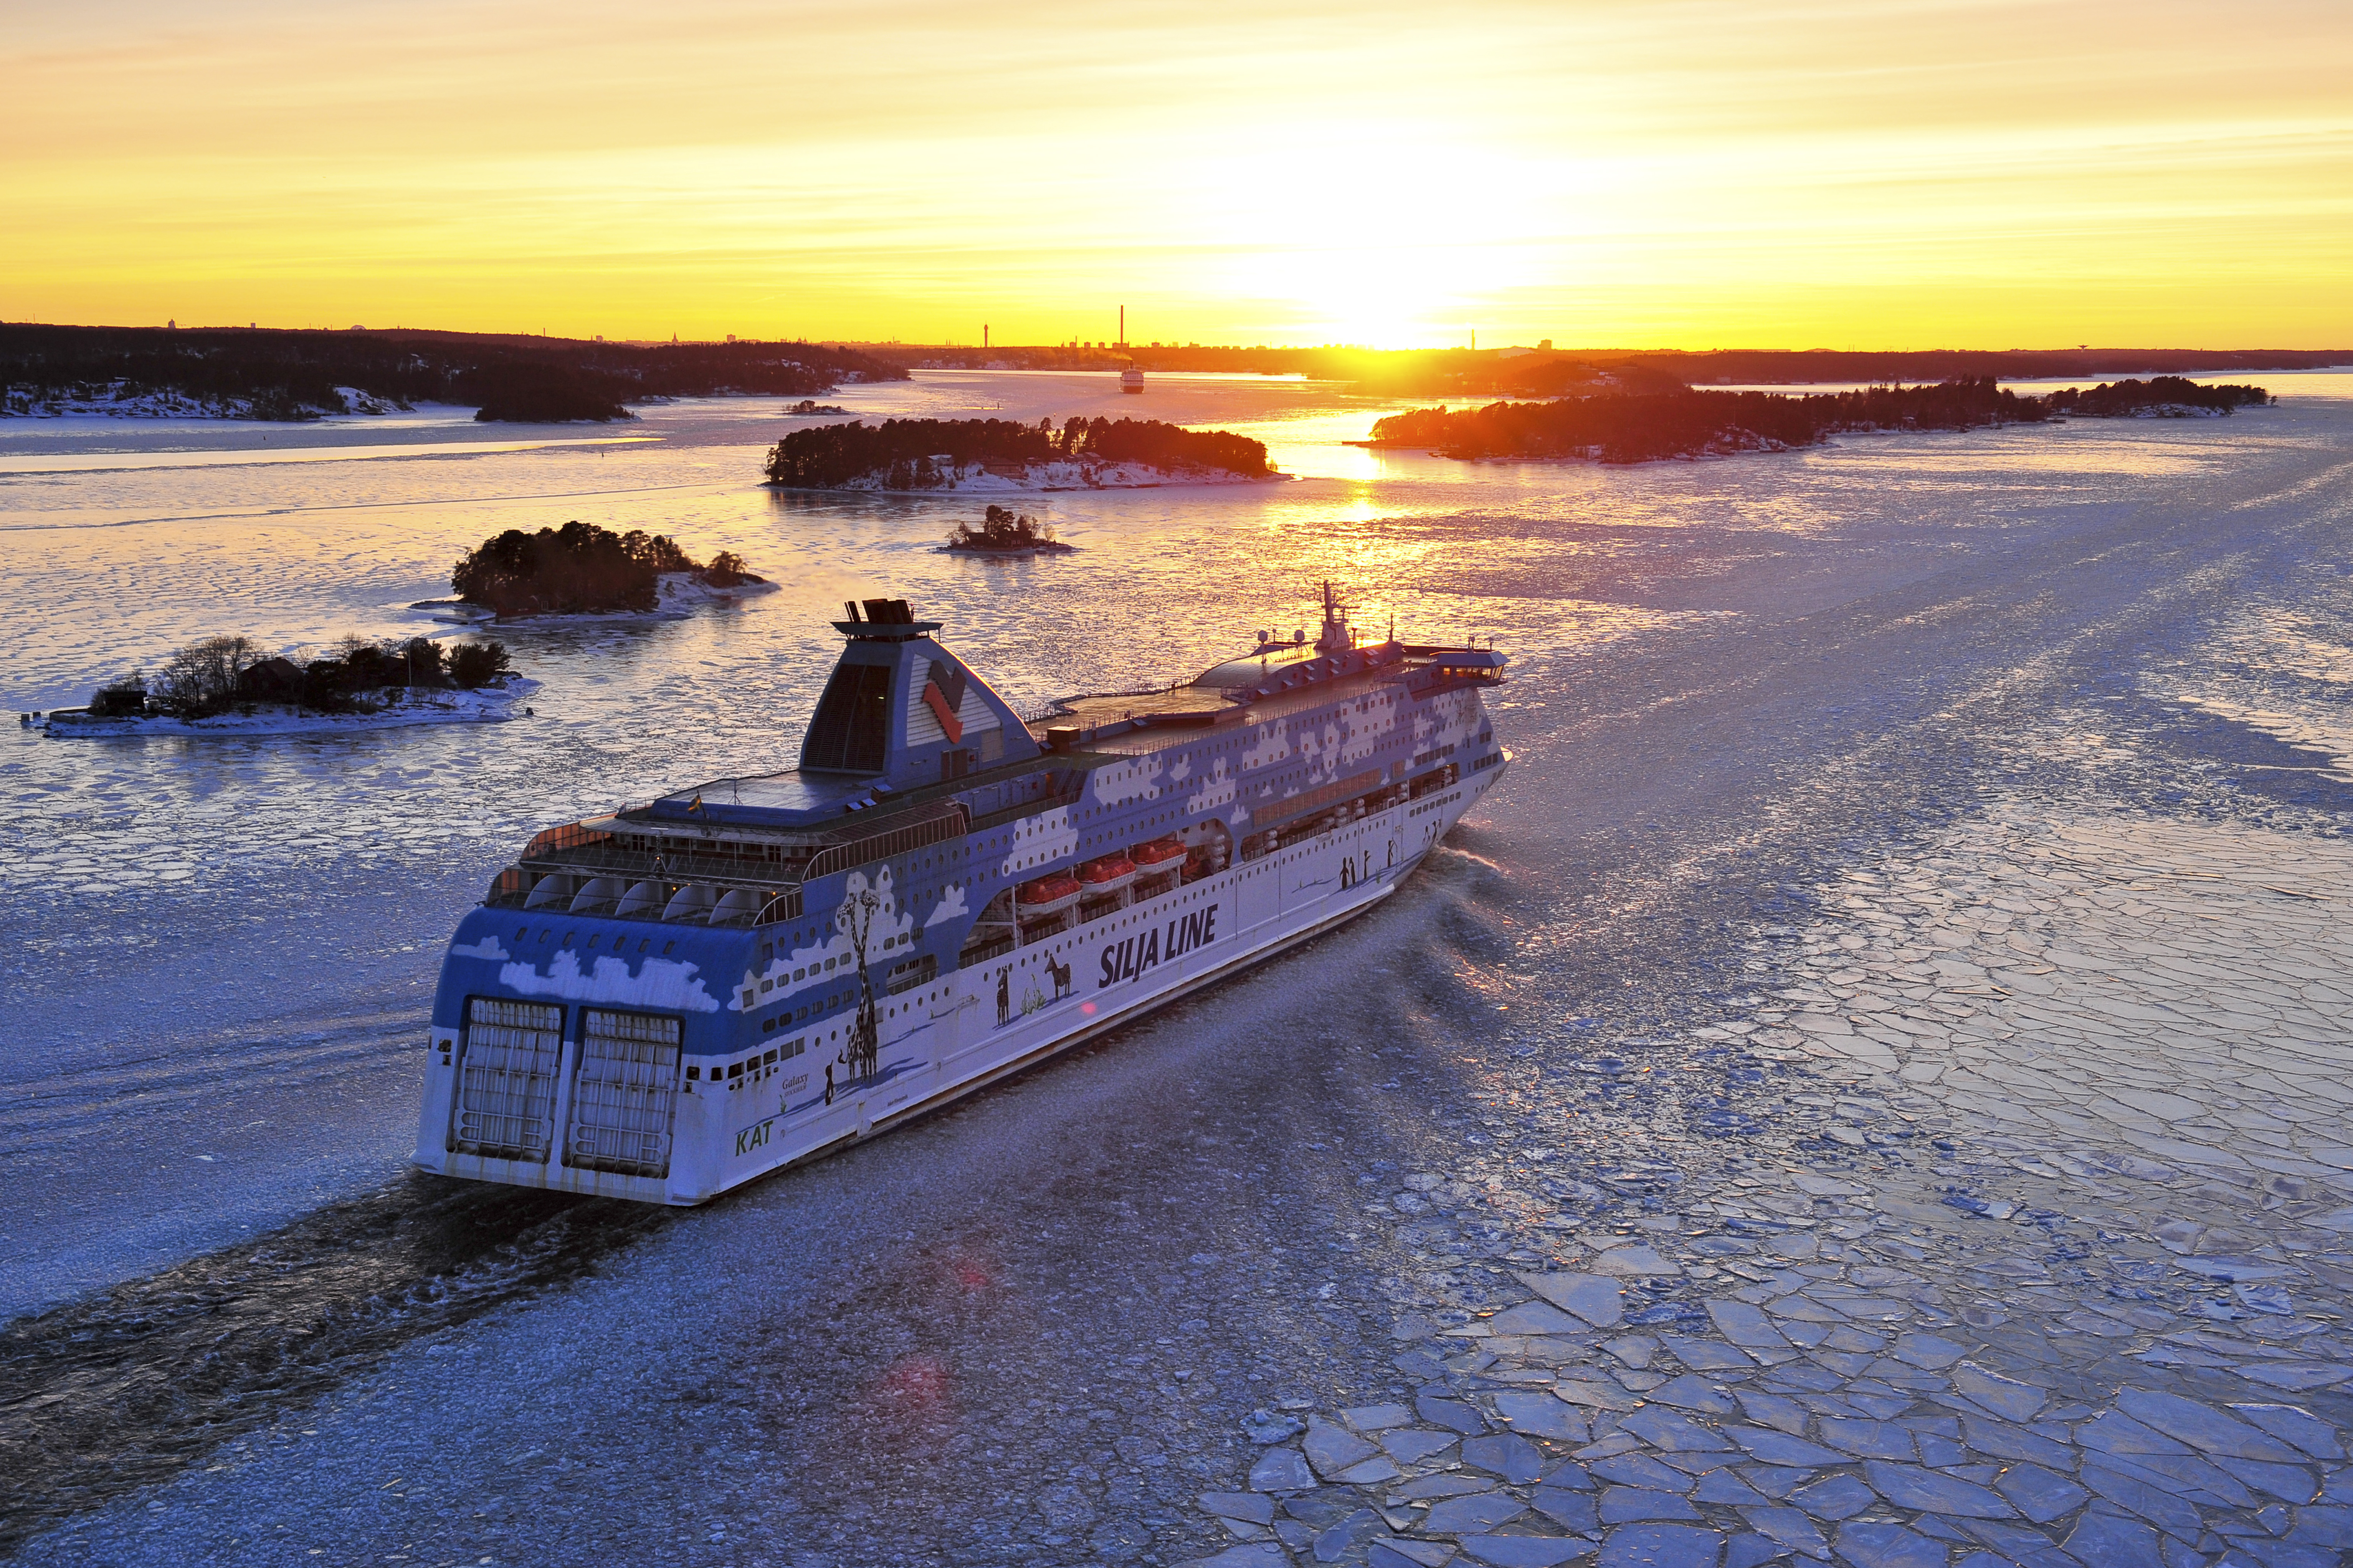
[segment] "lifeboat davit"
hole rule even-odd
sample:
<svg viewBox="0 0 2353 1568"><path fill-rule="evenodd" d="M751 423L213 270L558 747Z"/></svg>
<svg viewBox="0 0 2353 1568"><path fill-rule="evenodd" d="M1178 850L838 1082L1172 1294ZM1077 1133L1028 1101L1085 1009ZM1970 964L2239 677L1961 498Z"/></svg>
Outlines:
<svg viewBox="0 0 2353 1568"><path fill-rule="evenodd" d="M1114 853L1090 861L1079 867L1078 877L1086 896L1091 899L1099 899L1110 896L1128 887L1137 876L1137 864L1125 854Z"/></svg>
<svg viewBox="0 0 2353 1568"><path fill-rule="evenodd" d="M1078 902L1085 889L1080 881L1066 872L1057 872L1020 885L1016 900L1019 917L1026 920L1042 919L1068 910Z"/></svg>
<svg viewBox="0 0 2353 1568"><path fill-rule="evenodd" d="M1141 875L1146 877L1162 875L1180 868L1188 854L1187 846L1173 835L1133 847L1130 854Z"/></svg>

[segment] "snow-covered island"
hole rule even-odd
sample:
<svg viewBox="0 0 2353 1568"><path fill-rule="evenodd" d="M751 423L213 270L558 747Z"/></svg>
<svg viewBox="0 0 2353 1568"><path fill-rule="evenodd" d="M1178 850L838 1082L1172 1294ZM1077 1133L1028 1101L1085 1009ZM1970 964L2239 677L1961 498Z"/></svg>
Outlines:
<svg viewBox="0 0 2353 1568"><path fill-rule="evenodd" d="M479 606L502 620L547 617L682 616L702 604L735 600L776 591L776 585L750 571L741 556L721 551L707 565L697 562L669 537L633 530L624 534L573 520L559 529L510 530L494 536L459 558L450 582L460 605Z"/></svg>
<svg viewBox="0 0 2353 1568"><path fill-rule="evenodd" d="M1265 483L1283 477L1269 466L1263 443L1225 431L1199 432L1156 421L1071 417L1058 431L1049 419L1031 425L998 420L888 420L877 427L851 422L792 431L769 451L765 482L776 488L852 491L998 493L1082 489L1131 489L1176 485Z"/></svg>
<svg viewBox="0 0 2353 1568"><path fill-rule="evenodd" d="M37 726L52 738L99 737L135 735L187 737L342 732L453 723L501 722L526 714L525 700L540 689L541 682L512 674L480 689L432 690L411 689L388 694L385 703L343 712L323 712L291 703L254 702L200 718L184 719L164 712L102 718L87 710L57 710L41 717Z"/></svg>
<svg viewBox="0 0 2353 1568"><path fill-rule="evenodd" d="M1075 548L1056 539L1050 525L1041 525L1027 513L1017 515L1006 507L991 504L986 508L982 526L977 529L960 521L950 531L943 552L1002 558L1071 552Z"/></svg>
<svg viewBox="0 0 2353 1568"><path fill-rule="evenodd" d="M2146 381L2128 379L2101 384L2087 390L2071 387L2051 394L2047 399L2053 413L2104 417L2154 417L2177 418L2228 416L2234 408L2262 406L2277 401L2263 387L2242 384L2200 384L2179 376L2159 375Z"/></svg>
<svg viewBox="0 0 2353 1568"><path fill-rule="evenodd" d="M2260 406L2273 401L2263 388L2241 385L2205 386L2167 376L2068 389L2042 397L2020 395L1986 375L1911 386L1880 385L1842 392L1803 395L1683 389L1665 393L1609 393L1538 401L1498 401L1475 408L1421 407L1377 420L1366 447L1420 448L1460 460L1589 460L1616 464L1796 450L1845 433L1972 429L2049 422L2057 415L2101 416L2227 416L2234 407Z"/></svg>
<svg viewBox="0 0 2353 1568"><path fill-rule="evenodd" d="M37 721L52 739L136 735L241 735L384 729L426 724L501 721L514 717L541 683L513 673L505 647L495 642L468 642L448 647L425 637L379 644L350 637L322 657L265 656L247 637L220 635L176 650L152 679L137 671L101 687L87 708L53 710Z"/></svg>

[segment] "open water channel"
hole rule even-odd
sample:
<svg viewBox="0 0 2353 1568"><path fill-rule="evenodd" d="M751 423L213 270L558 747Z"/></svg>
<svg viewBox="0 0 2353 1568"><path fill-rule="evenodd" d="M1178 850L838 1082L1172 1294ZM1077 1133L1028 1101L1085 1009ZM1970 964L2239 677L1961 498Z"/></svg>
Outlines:
<svg viewBox="0 0 2353 1568"><path fill-rule="evenodd" d="M327 736L0 742L0 931L10 1027L0 1033L0 1548L33 1563L2333 1563L2352 1540L2353 1291L2353 377L2264 376L2283 403L2229 418L1849 438L1813 452L1635 468L1459 463L1345 447L1387 408L1312 383L1171 376L1124 400L1102 377L939 373L835 396L859 415L1150 416L1260 436L1291 481L1034 498L1076 554L1015 564L945 557L934 543L976 500L771 494L754 482L777 399L673 404L622 428L485 429L448 410L301 428L73 419L0 426L0 705L45 710L214 630L283 646L417 627L458 552L494 531L580 519L743 553L783 591L681 619L508 628L536 711L512 723ZM531 831L688 781L789 765L849 596L907 596L1018 703L1189 674L1268 626L1299 625L1328 576L1368 628L1496 637L1515 677L1492 704L1513 772L1414 885L1347 930L1067 1060L852 1152L677 1215L448 1185L406 1173L426 1008L445 932Z"/></svg>

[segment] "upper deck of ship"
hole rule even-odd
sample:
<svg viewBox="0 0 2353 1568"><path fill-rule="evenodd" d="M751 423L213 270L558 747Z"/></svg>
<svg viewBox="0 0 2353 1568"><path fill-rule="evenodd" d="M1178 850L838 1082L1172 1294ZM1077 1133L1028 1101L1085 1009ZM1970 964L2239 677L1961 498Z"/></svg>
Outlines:
<svg viewBox="0 0 2353 1568"><path fill-rule="evenodd" d="M1191 681L1165 689L1072 698L1059 702L1057 715L1030 728L1055 752L1092 752L1124 756L1146 754L1183 745L1202 731L1275 722L1384 686L1403 685L1419 692L1456 681L1488 683L1498 678L1505 659L1490 649L1403 644L1392 639L1382 644L1319 648L1304 643L1262 643L1250 654L1214 666Z"/></svg>
<svg viewBox="0 0 2353 1568"><path fill-rule="evenodd" d="M798 911L800 887L866 861L998 830L1044 812L1082 805L1096 770L1326 709L1384 687L1415 699L1500 679L1505 658L1487 647L1357 642L1327 598L1324 635L1314 644L1261 639L1250 652L1163 689L1064 699L1050 718L1027 722L928 637L936 624L914 621L900 601L868 601L869 616L838 623L851 641L809 727L798 769L714 780L539 835L493 886L490 902L526 904L578 882L615 894L621 915L667 919L669 905L646 889L692 883L716 900L712 923L751 923Z"/></svg>
<svg viewBox="0 0 2353 1568"><path fill-rule="evenodd" d="M1489 648L1358 640L1326 587L1323 632L1314 642L1261 637L1250 650L1162 689L1066 698L1043 720L1025 721L929 638L938 623L915 621L901 601L871 601L867 616L835 624L851 641L811 725L799 768L708 781L617 814L616 825L670 840L725 837L810 854L911 821L955 814L972 827L1072 802L1084 793L1085 774L1107 763L1180 747L1204 734L1279 721L1381 686L1401 685L1417 696L1450 684L1485 684L1499 679L1505 658ZM813 752L828 762L851 764L861 727L890 731L872 745L875 766L812 765ZM977 737L977 748L942 751ZM919 743L929 751L902 762Z"/></svg>

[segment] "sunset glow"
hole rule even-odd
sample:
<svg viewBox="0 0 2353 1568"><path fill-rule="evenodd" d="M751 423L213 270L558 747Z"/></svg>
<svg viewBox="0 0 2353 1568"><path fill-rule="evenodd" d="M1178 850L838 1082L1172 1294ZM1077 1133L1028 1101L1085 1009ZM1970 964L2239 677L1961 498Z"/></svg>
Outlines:
<svg viewBox="0 0 2353 1568"><path fill-rule="evenodd" d="M2341 345L2353 334L2353 15L2339 5L1792 4L1380 5L370 5L324 9L246 0L194 11L138 2L17 12L5 41L0 199L8 214L0 317L86 322L417 326L630 337L794 336L1014 342L1110 339L1123 303L1135 341L1414 343L1535 342L1626 346Z"/></svg>

